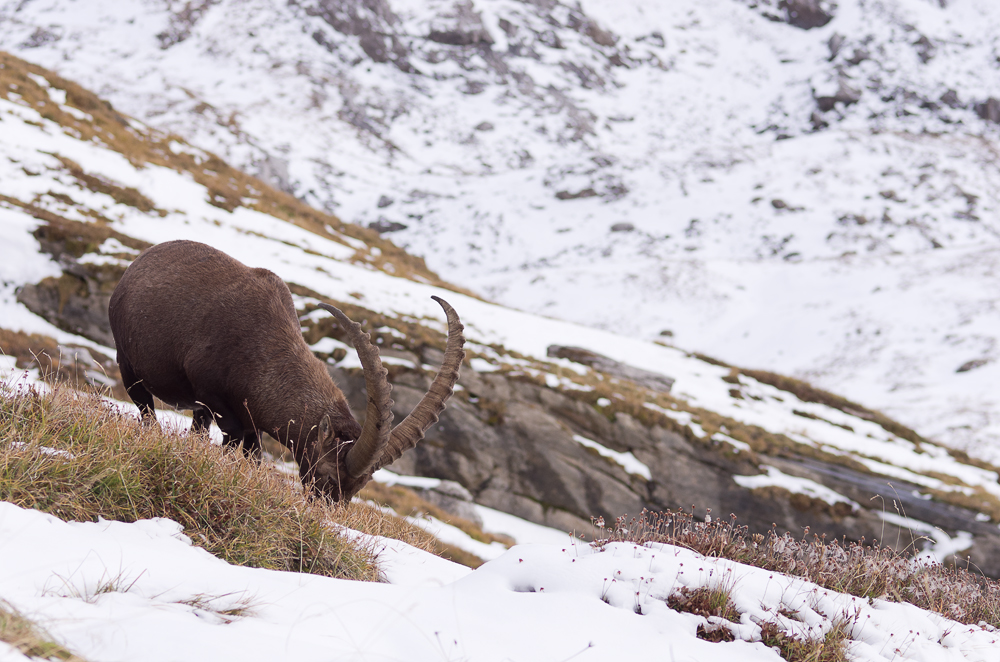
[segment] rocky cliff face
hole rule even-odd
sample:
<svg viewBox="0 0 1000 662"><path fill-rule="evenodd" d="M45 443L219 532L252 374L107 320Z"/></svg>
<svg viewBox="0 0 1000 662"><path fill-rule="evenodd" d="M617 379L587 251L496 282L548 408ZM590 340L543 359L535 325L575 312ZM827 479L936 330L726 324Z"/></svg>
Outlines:
<svg viewBox="0 0 1000 662"><path fill-rule="evenodd" d="M620 515L637 516L642 510L693 509L699 516L728 517L733 514L754 532L772 528L799 534L806 530L836 538L879 540L903 550L928 533L887 522L877 513L904 514L947 531L971 532L975 543L961 553L992 576L1000 576L1000 533L975 511L923 498L920 486L903 480L888 481L856 466L826 462L787 450L778 456L741 450L722 442L700 439L666 419L650 425L622 411L609 415L575 397L532 381L466 369L460 381L467 397L456 397L423 443L389 468L396 472L454 480L468 489L476 502L545 525L591 535L594 529L590 518L601 517L610 522ZM758 474L762 463L829 488L855 503L833 502L777 486L753 489L739 485L733 477ZM395 415L404 416L421 395L430 377L409 372L394 380ZM630 453L650 470L648 479L578 442L581 436L617 453ZM339 383L348 385L356 411L365 404L360 377L334 371ZM916 547L926 546L926 537Z"/></svg>

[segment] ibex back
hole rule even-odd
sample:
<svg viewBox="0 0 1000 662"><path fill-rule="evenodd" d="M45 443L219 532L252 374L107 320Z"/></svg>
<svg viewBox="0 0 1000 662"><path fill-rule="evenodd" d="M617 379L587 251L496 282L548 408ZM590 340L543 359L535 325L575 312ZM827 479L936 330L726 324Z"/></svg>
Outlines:
<svg viewBox="0 0 1000 662"><path fill-rule="evenodd" d="M147 249L130 265L111 296L109 316L124 384L144 420L155 420L153 396L177 408L194 410L193 431L206 430L214 419L223 432L223 442L257 456L260 451L260 432L266 431L292 450L300 467L302 481L334 500L349 499L370 480L372 473L417 444L442 411L457 379L464 354L463 326L451 305L434 296L448 317L448 339L443 364L428 393L396 429L392 429L390 386L376 348L359 326L334 307L320 303L348 331L364 369L368 401L364 427L357 423L341 390L333 382L323 362L315 357L303 339L290 291L280 278L266 269L248 267L210 246L190 241L170 241Z"/></svg>

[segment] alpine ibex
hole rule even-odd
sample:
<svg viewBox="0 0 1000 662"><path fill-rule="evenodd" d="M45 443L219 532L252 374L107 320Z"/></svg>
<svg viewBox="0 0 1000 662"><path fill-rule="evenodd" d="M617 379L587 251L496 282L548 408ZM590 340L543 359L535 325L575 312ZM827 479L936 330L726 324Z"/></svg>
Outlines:
<svg viewBox="0 0 1000 662"><path fill-rule="evenodd" d="M224 444L243 447L245 453L260 454L260 431L266 431L293 451L304 484L337 501L351 498L370 480L372 473L415 446L437 420L453 390L464 355L463 326L452 306L435 296L448 319L448 338L443 364L431 386L414 410L393 430L388 375L368 334L335 307L320 303L348 331L363 366L368 402L364 427L353 418L344 394L333 382L323 363L312 354L303 337L288 286L270 270L248 267L210 246L190 241L171 241L148 248L126 270L110 299L109 315L123 381L143 420L155 420L153 395L176 407L194 410L193 431L206 430L214 418L223 432Z"/></svg>

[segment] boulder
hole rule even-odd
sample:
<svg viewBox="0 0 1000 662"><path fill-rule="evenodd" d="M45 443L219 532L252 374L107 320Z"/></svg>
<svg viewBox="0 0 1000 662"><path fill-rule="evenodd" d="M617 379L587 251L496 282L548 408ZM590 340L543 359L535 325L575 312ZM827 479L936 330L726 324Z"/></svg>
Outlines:
<svg viewBox="0 0 1000 662"><path fill-rule="evenodd" d="M781 0L778 6L786 11L787 22L792 25L806 30L824 26L833 19L834 3L823 0Z"/></svg>
<svg viewBox="0 0 1000 662"><path fill-rule="evenodd" d="M563 358L582 364L609 375L623 378L650 389L658 391L669 392L675 380L671 377L625 364L586 349L555 345L547 347L547 355L556 358Z"/></svg>

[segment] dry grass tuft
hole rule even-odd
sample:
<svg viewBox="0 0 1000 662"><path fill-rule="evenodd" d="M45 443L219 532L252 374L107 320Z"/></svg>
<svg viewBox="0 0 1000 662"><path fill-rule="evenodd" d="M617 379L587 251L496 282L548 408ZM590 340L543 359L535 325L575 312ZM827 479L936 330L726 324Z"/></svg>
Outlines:
<svg viewBox="0 0 1000 662"><path fill-rule="evenodd" d="M825 588L865 598L909 603L966 624L986 623L1000 628L1000 582L961 568L921 562L876 543L843 543L816 536L797 539L787 534L779 535L772 530L766 535L748 533L747 527L735 525L735 514L728 520L697 521L690 513L669 511L658 513L644 511L640 517L627 521L623 516L611 530L601 529L593 544L601 546L610 542L665 543L687 548L709 557L726 558L742 563L803 578Z"/></svg>
<svg viewBox="0 0 1000 662"><path fill-rule="evenodd" d="M730 642L735 640L735 636L727 623L739 623L741 616L731 598L732 587L724 585L691 588L682 586L679 590L670 595L667 600L667 605L676 611L694 614L703 617L706 621L698 625L696 632L698 638L713 642Z"/></svg>
<svg viewBox="0 0 1000 662"><path fill-rule="evenodd" d="M134 418L121 415L96 396L57 386L51 394L0 392L0 500L50 513L65 520L94 521L99 518L129 522L152 517L168 517L182 524L194 543L231 563L273 569L307 572L350 579L377 580L379 576L372 544L346 538L332 530L330 522L376 534L381 525L367 510L350 505L337 507L320 500L307 500L298 484L265 467L208 443L204 437L162 433L158 426L140 426Z"/></svg>
<svg viewBox="0 0 1000 662"><path fill-rule="evenodd" d="M675 610L694 614L706 617L714 616L722 618L735 623L739 621L740 615L730 597L730 591L723 587L700 587L693 589L686 587L682 587L679 591L671 595L667 600L668 606Z"/></svg>
<svg viewBox="0 0 1000 662"><path fill-rule="evenodd" d="M849 659L846 648L851 628L848 623L838 619L822 639L814 639L790 635L779 625L773 622L765 622L761 624L761 642L770 647L777 648L782 659L788 662L845 662Z"/></svg>
<svg viewBox="0 0 1000 662"><path fill-rule="evenodd" d="M65 157L57 157L69 174L77 181L81 188L86 189L109 196L119 204L133 207L145 213L155 212L161 217L166 216L167 212L156 207L154 202L133 187L124 187L104 177L85 172L79 164Z"/></svg>
<svg viewBox="0 0 1000 662"><path fill-rule="evenodd" d="M404 518L392 515L377 504L355 501L350 504L335 506L333 514L338 525L368 535L399 540L424 551L434 554L437 541L432 535L408 522Z"/></svg>
<svg viewBox="0 0 1000 662"><path fill-rule="evenodd" d="M85 662L84 659L74 654L61 645L52 640L51 636L46 633L40 628L6 602L0 599L0 640L8 644L26 657L42 660L57 660L65 662Z"/></svg>
<svg viewBox="0 0 1000 662"><path fill-rule="evenodd" d="M728 627L721 623L698 624L696 631L696 636L700 639L716 643L723 642L730 642L735 641L735 635Z"/></svg>
<svg viewBox="0 0 1000 662"><path fill-rule="evenodd" d="M214 617L219 622L227 624L242 618L255 615L257 604L253 597L245 595L236 597L231 594L216 595L202 594L197 594L191 598L179 601L178 604L183 604L189 606L197 613Z"/></svg>
<svg viewBox="0 0 1000 662"><path fill-rule="evenodd" d="M53 384L68 384L74 389L91 392L103 392L110 388L112 396L120 400L127 400L127 394L122 383L119 370L115 361L94 349L71 345L61 347L57 341L49 336L0 328L0 356L13 358L16 367L23 370L36 369L43 380ZM85 358L91 358L93 362L87 362Z"/></svg>

